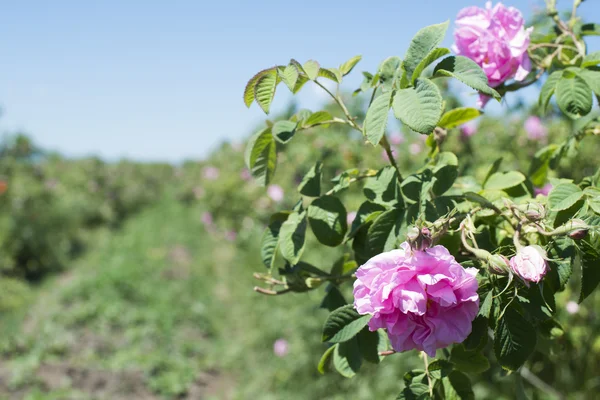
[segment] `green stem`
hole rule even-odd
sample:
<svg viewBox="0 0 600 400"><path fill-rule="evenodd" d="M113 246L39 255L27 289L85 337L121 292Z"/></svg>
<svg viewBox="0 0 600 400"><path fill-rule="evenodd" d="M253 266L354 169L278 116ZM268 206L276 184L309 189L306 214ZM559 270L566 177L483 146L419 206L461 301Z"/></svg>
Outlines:
<svg viewBox="0 0 600 400"><path fill-rule="evenodd" d="M322 84L318 80L313 81L319 86L327 93L328 93L333 100L337 103L342 110L348 121L351 126L362 133L363 131L361 127L355 122L353 117L350 114L347 108L339 96L334 95L333 93Z"/></svg>

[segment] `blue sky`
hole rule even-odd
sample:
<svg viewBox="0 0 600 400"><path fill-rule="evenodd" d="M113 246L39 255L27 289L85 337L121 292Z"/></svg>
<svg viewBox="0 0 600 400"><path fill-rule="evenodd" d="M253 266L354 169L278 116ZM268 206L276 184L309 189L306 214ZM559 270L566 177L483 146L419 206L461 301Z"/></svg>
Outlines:
<svg viewBox="0 0 600 400"><path fill-rule="evenodd" d="M403 55L411 37L421 27L453 18L461 8L472 4L484 6L484 0L381 0L375 3L355 0L305 0L296 2L268 0L210 1L203 0L141 1L20 0L3 3L0 14L0 33L3 59L0 65L0 132L22 130L32 135L43 147L60 151L69 156L98 155L110 159L126 157L142 160L180 161L185 158L200 158L224 140L241 140L265 117L257 106L246 109L241 96L246 82L256 71L278 64L285 64L292 56L301 62L314 58L326 67L334 67L357 53L364 56L357 70L374 70L382 59L392 55ZM300 97L301 105L316 108L324 99L308 84ZM542 0L506 0L505 4L516 6L527 15L544 4ZM600 1L587 0L581 8L583 14L600 17ZM274 110L284 108L291 97L282 85L276 96ZM342 86L352 91L360 80L360 74L356 73ZM571 0L558 0L559 7L570 8ZM452 40L450 33L445 42L449 46Z"/></svg>

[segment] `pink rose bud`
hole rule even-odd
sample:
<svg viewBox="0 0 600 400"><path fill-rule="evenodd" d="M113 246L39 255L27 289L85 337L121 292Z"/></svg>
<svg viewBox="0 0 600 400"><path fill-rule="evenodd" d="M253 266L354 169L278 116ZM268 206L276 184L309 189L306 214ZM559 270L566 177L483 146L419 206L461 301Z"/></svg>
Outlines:
<svg viewBox="0 0 600 400"><path fill-rule="evenodd" d="M543 124L540 118L536 116L531 116L526 119L524 125L525 131L526 129L528 139L535 141L543 141L547 138L548 132L547 128Z"/></svg>
<svg viewBox="0 0 600 400"><path fill-rule="evenodd" d="M352 211L347 213L347 225L350 226L356 218L357 214L355 211Z"/></svg>
<svg viewBox="0 0 600 400"><path fill-rule="evenodd" d="M358 313L373 315L368 324L371 332L381 328L386 329L393 349L399 352L415 349L425 351L429 356L434 357L437 349L446 347L451 344L463 342L471 331L471 325L479 310L478 284L476 278L477 268L463 268L454 258L445 247L439 245L423 250L412 250L406 241L396 250L380 254L372 258L359 268L356 273L357 279L354 284L354 305Z"/></svg>
<svg viewBox="0 0 600 400"><path fill-rule="evenodd" d="M284 192L282 188L278 185L273 184L268 186L267 191L268 196L274 201L276 202L280 202L283 200L284 196Z"/></svg>
<svg viewBox="0 0 600 400"><path fill-rule="evenodd" d="M220 172L218 168L212 166L208 166L203 169L203 177L207 180L215 180L219 178Z"/></svg>
<svg viewBox="0 0 600 400"><path fill-rule="evenodd" d="M526 282L539 282L545 275L548 269L545 251L540 247L536 245L532 245L521 248L514 257L510 259L510 267L514 273Z"/></svg>
<svg viewBox="0 0 600 400"><path fill-rule="evenodd" d="M280 338L275 341L273 346L273 350L276 356L281 357L283 357L287 355L289 351L289 344L287 340Z"/></svg>
<svg viewBox="0 0 600 400"><path fill-rule="evenodd" d="M521 81L527 76L531 69L530 60L527 53L532 28L525 29L523 16L519 10L513 7L506 7L500 2L493 7L489 0L484 8L473 6L462 9L457 16L454 36L455 42L453 49L455 53L469 58L476 62L484 71L488 79L490 86L495 87L510 79Z"/></svg>
<svg viewBox="0 0 600 400"><path fill-rule="evenodd" d="M541 188L534 188L534 194L535 196L539 195L548 196L549 192L552 190L553 186L551 183L547 183Z"/></svg>
<svg viewBox="0 0 600 400"><path fill-rule="evenodd" d="M579 219L574 219L570 221L570 227L575 230L571 231L568 236L572 239L577 240L581 240L583 239L587 236L589 229L588 225L583 220ZM581 229L576 229L576 228L580 228Z"/></svg>
<svg viewBox="0 0 600 400"><path fill-rule="evenodd" d="M580 307L579 304L574 301L568 301L566 305L566 309L569 314L576 314L579 310Z"/></svg>
<svg viewBox="0 0 600 400"><path fill-rule="evenodd" d="M477 131L477 125L473 122L467 122L460 127L461 136L463 139L467 139L474 135Z"/></svg>

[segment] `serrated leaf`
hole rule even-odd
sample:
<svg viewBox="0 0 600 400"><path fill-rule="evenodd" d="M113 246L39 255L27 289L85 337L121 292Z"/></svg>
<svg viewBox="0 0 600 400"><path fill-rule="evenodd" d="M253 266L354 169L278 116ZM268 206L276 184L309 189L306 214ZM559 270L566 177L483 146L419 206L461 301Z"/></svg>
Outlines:
<svg viewBox="0 0 600 400"><path fill-rule="evenodd" d="M413 82L412 75L418 66L434 49L440 45L444 38L449 24L447 20L446 22L425 27L418 31L412 39L404 59L403 66L404 71L406 71L408 80Z"/></svg>
<svg viewBox="0 0 600 400"><path fill-rule="evenodd" d="M549 76L542 86L539 98L539 104L542 108L545 111L553 94L555 93L557 83L562 78L563 71L556 71L549 75Z"/></svg>
<svg viewBox="0 0 600 400"><path fill-rule="evenodd" d="M345 342L355 337L367 324L370 318L370 315L359 315L352 304L348 304L337 309L330 313L323 327L322 340L324 342L340 343Z"/></svg>
<svg viewBox="0 0 600 400"><path fill-rule="evenodd" d="M600 64L600 51L596 51L585 56L582 62L581 67L583 68L591 66L595 66L599 64Z"/></svg>
<svg viewBox="0 0 600 400"><path fill-rule="evenodd" d="M377 97L370 106L367 111L364 127L364 133L370 143L374 145L378 145L380 141L385 134L385 130L386 128L392 95L392 92L386 92Z"/></svg>
<svg viewBox="0 0 600 400"><path fill-rule="evenodd" d="M552 211L556 211L567 210L583 197L583 192L577 185L570 183L563 183L554 187L549 194L548 199L549 206Z"/></svg>
<svg viewBox="0 0 600 400"><path fill-rule="evenodd" d="M295 65L289 64L280 75L283 81L289 89L293 92L295 87L298 80L299 74L298 70Z"/></svg>
<svg viewBox="0 0 600 400"><path fill-rule="evenodd" d="M493 304L493 293L490 291L486 296L483 302L480 307L480 309L477 316L481 316L487 319L490 318L490 314Z"/></svg>
<svg viewBox="0 0 600 400"><path fill-rule="evenodd" d="M477 351L482 350L487 342L488 332L488 321L486 317L479 315L472 321L472 328L471 332L468 336L463 343L464 346L467 351Z"/></svg>
<svg viewBox="0 0 600 400"><path fill-rule="evenodd" d="M467 351L463 345L455 345L451 352L450 361L456 365L456 368L463 372L472 373L482 373L490 368L489 360L479 351Z"/></svg>
<svg viewBox="0 0 600 400"><path fill-rule="evenodd" d="M380 214L369 228L367 238L367 245L372 256L388 251L396 247L395 245L398 233L403 221L404 213L403 209L394 208Z"/></svg>
<svg viewBox="0 0 600 400"><path fill-rule="evenodd" d="M254 96L256 101L266 114L270 113L269 112L271 103L274 97L278 80L277 69L267 70L267 72L259 77L254 88Z"/></svg>
<svg viewBox="0 0 600 400"><path fill-rule="evenodd" d="M441 379L449 375L452 371L454 367L453 363L443 359L437 359L430 362L428 366L428 370L432 379Z"/></svg>
<svg viewBox="0 0 600 400"><path fill-rule="evenodd" d="M325 111L319 111L314 113L303 122L303 126L305 127L309 127L313 125L332 120L332 116L329 112Z"/></svg>
<svg viewBox="0 0 600 400"><path fill-rule="evenodd" d="M385 205L393 205L398 203L402 199L399 195L398 174L396 170L391 166L387 166L378 171L376 176L368 178L363 189L364 194L367 199L373 202Z"/></svg>
<svg viewBox="0 0 600 400"><path fill-rule="evenodd" d="M259 72L250 79L247 84L244 91L244 102L247 107L249 107L255 99L255 87L259 79L263 76L270 73L275 72L276 74L276 68L269 68Z"/></svg>
<svg viewBox="0 0 600 400"><path fill-rule="evenodd" d="M498 92L489 86L487 77L483 70L473 61L468 58L461 56L450 56L441 61L434 69L434 75L454 77L463 83L480 92L495 98L496 100L500 101L501 97Z"/></svg>
<svg viewBox="0 0 600 400"><path fill-rule="evenodd" d="M533 352L536 344L536 330L520 313L509 306L496 325L494 347L496 357L504 369L514 371L521 367Z"/></svg>
<svg viewBox="0 0 600 400"><path fill-rule="evenodd" d="M339 69L343 76L349 74L356 65L362 58L361 54L353 57L341 65Z"/></svg>
<svg viewBox="0 0 600 400"><path fill-rule="evenodd" d="M321 303L319 307L329 310L331 312L347 304L342 294L339 289L335 286L330 284L328 287L327 292Z"/></svg>
<svg viewBox="0 0 600 400"><path fill-rule="evenodd" d="M302 75L301 74L297 80L297 81L293 91L294 94L298 93L300 90L305 84L305 83L309 81L309 80L306 76Z"/></svg>
<svg viewBox="0 0 600 400"><path fill-rule="evenodd" d="M467 375L459 371L454 370L448 377L443 379L444 395L444 400L474 400L475 398L470 380Z"/></svg>
<svg viewBox="0 0 600 400"><path fill-rule="evenodd" d="M593 92L598 96L600 96L600 70L583 69L577 72L577 75L582 78Z"/></svg>
<svg viewBox="0 0 600 400"><path fill-rule="evenodd" d="M528 174L533 184L534 185L539 187L544 185L547 180L548 172L550 164L550 161L555 153L559 148L559 146L555 144L551 144L541 149L535 153L534 157L530 166Z"/></svg>
<svg viewBox="0 0 600 400"><path fill-rule="evenodd" d="M284 221L288 218L289 214L288 212L280 212L271 216L269 224L262 237L261 244L261 258L266 268L271 268L272 266L279 237L279 232Z"/></svg>
<svg viewBox="0 0 600 400"><path fill-rule="evenodd" d="M309 60L302 66L307 76L310 80L316 80L319 75L320 67L319 63L317 61L313 60Z"/></svg>
<svg viewBox="0 0 600 400"><path fill-rule="evenodd" d="M328 367L329 363L333 356L333 354L337 345L333 345L335 346L330 346L323 354L318 364L317 370L318 368L319 373L324 374L327 372Z"/></svg>
<svg viewBox="0 0 600 400"><path fill-rule="evenodd" d="M398 90L394 96L393 105L394 115L399 119L407 126L414 131L424 134L430 134L436 127L441 117L442 109L442 99L441 94L437 86L428 79L421 78L416 80L414 88L409 88Z"/></svg>
<svg viewBox="0 0 600 400"><path fill-rule="evenodd" d="M354 338L346 342L336 344L334 352L333 364L338 372L343 376L347 378L351 378L357 373L361 366L362 362L356 338Z"/></svg>
<svg viewBox="0 0 600 400"><path fill-rule="evenodd" d="M331 80L337 83L341 83L342 81L342 76L340 72L337 68L320 68L318 77L323 77L327 79Z"/></svg>
<svg viewBox="0 0 600 400"><path fill-rule="evenodd" d="M388 90L392 88L394 80L400 70L401 60L398 56L392 56L384 60L379 67L377 76L378 76L384 88L388 89Z"/></svg>
<svg viewBox="0 0 600 400"><path fill-rule="evenodd" d="M414 85L414 81L421 76L422 72L430 65L435 61L440 58L450 53L450 50L446 48L436 48L427 54L427 55L416 67L412 75L412 82Z"/></svg>
<svg viewBox="0 0 600 400"><path fill-rule="evenodd" d="M387 350L387 339L386 335L382 330L372 331L365 327L357 335L358 344L361 355L366 361L377 364L384 358L378 354L386 350Z"/></svg>
<svg viewBox="0 0 600 400"><path fill-rule="evenodd" d="M581 262L581 288L579 300L579 303L583 302L596 288L600 282L600 258L599 243L596 243L596 247L586 240L581 240L579 255Z"/></svg>
<svg viewBox="0 0 600 400"><path fill-rule="evenodd" d="M576 119L588 114L591 110L592 106L592 91L584 79L577 75L567 76L563 75L557 83L556 88L556 100L559 107L563 113L572 119Z"/></svg>
<svg viewBox="0 0 600 400"><path fill-rule="evenodd" d="M367 202L362 203L358 210L355 218L353 222L352 221L351 232L349 233L349 237L353 237L356 232L367 220L371 216L375 213L381 213L387 209L382 205L368 201Z"/></svg>
<svg viewBox="0 0 600 400"><path fill-rule="evenodd" d="M484 186L484 189L489 190L501 190L511 188L521 184L526 180L526 177L521 173L517 171L511 171L507 172L498 172L491 175L487 180Z"/></svg>
<svg viewBox="0 0 600 400"><path fill-rule="evenodd" d="M290 141L296 132L298 124L291 121L284 120L282 121L278 121L273 125L272 130L272 134L275 138L279 142L284 144Z"/></svg>
<svg viewBox="0 0 600 400"><path fill-rule="evenodd" d="M308 219L312 230L319 242L328 246L335 247L342 243L347 230L347 213L345 208L339 199L333 196L324 196L314 200L308 208Z"/></svg>
<svg viewBox="0 0 600 400"><path fill-rule="evenodd" d="M275 172L277 160L276 144L271 132L271 128L265 128L254 135L250 138L247 145L245 154L246 164L252 175L261 186L266 186L271 180Z"/></svg>
<svg viewBox="0 0 600 400"><path fill-rule="evenodd" d="M306 212L298 212L296 211L289 215L288 219L281 226L279 234L279 241L281 254L290 264L294 265L298 263L304 250L306 229L307 225Z"/></svg>
<svg viewBox="0 0 600 400"><path fill-rule="evenodd" d="M425 400L430 399L429 394L429 389L428 385L420 383L414 383L402 389L404 390L397 396L396 400Z"/></svg>
<svg viewBox="0 0 600 400"><path fill-rule="evenodd" d="M318 161L307 173L298 187L298 191L303 195L310 197L319 197L321 190L321 179L322 163Z"/></svg>
<svg viewBox="0 0 600 400"><path fill-rule="evenodd" d="M479 117L483 113L479 110L474 108L466 107L461 107L449 111L443 114L440 120L437 125L442 128L449 129L456 127Z"/></svg>

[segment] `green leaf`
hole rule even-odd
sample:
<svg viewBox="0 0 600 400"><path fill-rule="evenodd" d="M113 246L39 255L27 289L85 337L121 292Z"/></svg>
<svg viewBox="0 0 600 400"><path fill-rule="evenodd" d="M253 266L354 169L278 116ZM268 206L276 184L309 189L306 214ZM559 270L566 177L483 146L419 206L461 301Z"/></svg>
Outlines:
<svg viewBox="0 0 600 400"><path fill-rule="evenodd" d="M418 31L412 39L404 59L403 68L406 72L408 81L412 81L412 75L422 61L441 44L445 36L449 23L447 20L446 22L439 24L428 26Z"/></svg>
<svg viewBox="0 0 600 400"><path fill-rule="evenodd" d="M318 371L322 374L326 374L324 373L328 370L328 366L337 345L333 345L335 346L330 346L323 354L318 364Z"/></svg>
<svg viewBox="0 0 600 400"><path fill-rule="evenodd" d="M444 395L444 399L449 400L474 400L475 398L474 394L470 380L467 375L459 371L455 370L448 377L443 379Z"/></svg>
<svg viewBox="0 0 600 400"><path fill-rule="evenodd" d="M417 79L414 88L401 89L397 91L393 101L393 107L395 116L399 119L407 126L414 131L424 134L430 134L435 128L441 117L442 109L442 99L441 94L438 88L434 83L427 79Z"/></svg>
<svg viewBox="0 0 600 400"><path fill-rule="evenodd" d="M583 69L577 72L577 75L584 80L591 90L598 96L600 96L600 71L598 70Z"/></svg>
<svg viewBox="0 0 600 400"><path fill-rule="evenodd" d="M401 188L402 193L406 199L410 202L416 202L419 200L423 183L423 178L422 174L414 174L407 177L402 181Z"/></svg>
<svg viewBox="0 0 600 400"><path fill-rule="evenodd" d="M298 124L291 121L283 120L275 123L272 128L272 134L275 138L279 142L284 144L290 141L294 135L296 131Z"/></svg>
<svg viewBox="0 0 600 400"><path fill-rule="evenodd" d="M342 81L342 76L340 71L336 68L320 68L318 75L319 77L323 77L337 83L341 83Z"/></svg>
<svg viewBox="0 0 600 400"><path fill-rule="evenodd" d="M489 88L487 77L481 68L473 61L468 58L461 56L450 56L441 61L434 69L434 75L453 77L470 87L482 93L493 97L500 102L501 97L497 91L490 87Z"/></svg>
<svg viewBox="0 0 600 400"><path fill-rule="evenodd" d="M290 90L290 91L294 92L294 89L298 81L299 75L298 70L294 64L289 64L280 75L282 80Z"/></svg>
<svg viewBox="0 0 600 400"><path fill-rule="evenodd" d="M347 213L345 208L339 199L333 196L324 196L314 200L308 208L308 219L313 232L318 240L323 244L333 247L337 246L342 243L347 230Z"/></svg>
<svg viewBox="0 0 600 400"><path fill-rule="evenodd" d="M394 81L397 76L398 72L400 71L401 59L395 55L384 60L379 67L377 76L378 75L380 80L385 88L391 89Z"/></svg>
<svg viewBox="0 0 600 400"><path fill-rule="evenodd" d="M361 356L367 361L377 364L384 358L378 354L381 352L387 350L387 338L385 333L381 330L373 331L375 332L370 331L368 327L365 327L358 333L357 338Z"/></svg>
<svg viewBox="0 0 600 400"><path fill-rule="evenodd" d="M368 109L366 115L364 126L364 133L371 144L378 145L385 133L392 95L392 92L386 92L375 98L375 99Z"/></svg>
<svg viewBox="0 0 600 400"><path fill-rule="evenodd" d="M508 370L515 371L522 366L535 349L536 341L536 330L520 313L509 306L506 310L496 325L494 348L496 356L502 367Z"/></svg>
<svg viewBox="0 0 600 400"><path fill-rule="evenodd" d="M423 400L430 399L429 394L429 389L428 385L420 383L414 383L409 386L405 387L401 393L397 396L396 400Z"/></svg>
<svg viewBox="0 0 600 400"><path fill-rule="evenodd" d="M247 145L245 154L246 164L252 175L260 185L266 186L271 180L275 172L277 160L276 144L271 132L271 128L265 128L254 135L250 138Z"/></svg>
<svg viewBox="0 0 600 400"><path fill-rule="evenodd" d="M576 119L588 114L591 110L592 106L592 91L584 79L577 75L567 76L565 73L556 85L556 99L559 107L563 113L572 119Z"/></svg>
<svg viewBox="0 0 600 400"><path fill-rule="evenodd" d="M247 107L249 107L255 99L255 87L259 79L264 76L269 74L276 73L276 68L269 68L259 72L250 79L247 84L244 91L244 102Z"/></svg>
<svg viewBox="0 0 600 400"><path fill-rule="evenodd" d="M322 301L319 307L329 310L331 312L347 304L342 294L339 289L335 286L330 284L328 287L327 292Z"/></svg>
<svg viewBox="0 0 600 400"><path fill-rule="evenodd" d="M452 152L442 152L437 155L435 160L436 164L433 169L433 182L432 191L437 197L443 194L451 188L458 174L458 159Z"/></svg>
<svg viewBox="0 0 600 400"><path fill-rule="evenodd" d="M482 350L487 342L488 332L488 321L486 317L478 315L472 323L472 331L463 343L465 350L470 351L477 351Z"/></svg>
<svg viewBox="0 0 600 400"><path fill-rule="evenodd" d="M548 273L549 281L555 292L564 290L572 274L573 266L576 262L576 255L575 246L573 240L567 237L556 237L550 245L548 251L551 267Z"/></svg>
<svg viewBox="0 0 600 400"><path fill-rule="evenodd" d="M501 190L511 188L521 184L526 180L526 177L521 173L517 171L510 171L508 172L498 172L491 175L484 185L484 189L489 190Z"/></svg>
<svg viewBox="0 0 600 400"><path fill-rule="evenodd" d="M539 104L545 112L546 108L547 109L549 102L556 89L556 85L561 78L564 71L556 71L549 75L549 76L544 83L541 90L539 98Z"/></svg>
<svg viewBox="0 0 600 400"><path fill-rule="evenodd" d="M449 375L452 371L454 367L453 363L443 359L436 359L429 363L428 368L430 375L433 379L441 379Z"/></svg>
<svg viewBox="0 0 600 400"><path fill-rule="evenodd" d="M282 224L279 235L280 239L280 248L282 256L293 265L298 263L304 250L306 229L307 225L306 212L298 212L296 211L289 215L288 219Z"/></svg>
<svg viewBox="0 0 600 400"><path fill-rule="evenodd" d="M412 82L414 85L414 81L421 76L422 72L432 63L438 59L450 53L450 50L446 48L436 48L430 52L416 67L412 75Z"/></svg>
<svg viewBox="0 0 600 400"><path fill-rule="evenodd" d="M337 371L343 376L347 378L351 378L357 373L361 366L362 360L358 346L357 339L356 338L342 343L338 343L335 347L333 363Z"/></svg>
<svg viewBox="0 0 600 400"><path fill-rule="evenodd" d="M396 170L391 166L387 166L378 171L376 176L367 179L363 191L366 198L371 201L379 204L388 205L396 205L401 198L399 195L398 174Z"/></svg>
<svg viewBox="0 0 600 400"><path fill-rule="evenodd" d="M583 302L595 289L600 282L600 251L598 250L600 243L596 243L596 247L586 240L582 240L580 246L581 272L581 290L579 299L579 303Z"/></svg>
<svg viewBox="0 0 600 400"><path fill-rule="evenodd" d="M550 161L557 150L558 150L559 146L555 144L551 144L541 149L535 153L534 157L530 166L528 174L533 185L538 186L538 187L543 186L547 179L550 163Z"/></svg>
<svg viewBox="0 0 600 400"><path fill-rule="evenodd" d="M350 73L356 65L362 58L361 54L353 57L344 63L339 68L343 76L344 76Z"/></svg>
<svg viewBox="0 0 600 400"><path fill-rule="evenodd" d="M298 187L298 191L303 195L310 197L319 197L321 190L321 179L322 163L318 161L307 173Z"/></svg>
<svg viewBox="0 0 600 400"><path fill-rule="evenodd" d="M503 160L503 156L494 161L488 170L482 184L485 186L485 185L491 176L499 171L501 165Z"/></svg>
<svg viewBox="0 0 600 400"><path fill-rule="evenodd" d="M254 88L254 96L256 101L266 114L269 114L270 106L275 94L276 87L278 83L278 74L276 69L267 70L267 72L259 77Z"/></svg>
<svg viewBox="0 0 600 400"><path fill-rule="evenodd" d="M463 372L472 373L482 373L490 368L490 364L487 358L479 351L467 351L463 345L455 345L452 350L450 358L450 361L456 365L456 368Z"/></svg>
<svg viewBox="0 0 600 400"><path fill-rule="evenodd" d="M300 75L298 79L294 88L293 93L295 94L300 91L300 90L305 84L305 83L309 81L309 80L306 76L302 75Z"/></svg>
<svg viewBox="0 0 600 400"><path fill-rule="evenodd" d="M279 232L284 221L288 218L289 214L288 212L280 212L271 216L269 224L262 237L261 244L261 258L266 268L271 268L272 266L279 237Z"/></svg>
<svg viewBox="0 0 600 400"><path fill-rule="evenodd" d="M574 205L578 201L583 197L583 191L579 187L574 184L570 183L563 183L554 187L550 193L549 192L548 201L549 205L552 211L559 211L568 209Z"/></svg>
<svg viewBox="0 0 600 400"><path fill-rule="evenodd" d="M490 291L486 296L483 302L480 307L480 309L477 316L481 316L487 319L490 318L490 315L494 300L492 291Z"/></svg>
<svg viewBox="0 0 600 400"><path fill-rule="evenodd" d="M332 115L328 112L326 111L319 111L310 115L303 123L303 127L309 127L313 125L321 123L325 121L329 121L333 119Z"/></svg>
<svg viewBox="0 0 600 400"><path fill-rule="evenodd" d="M582 25L581 30L581 35L584 36L596 36L600 35L600 24L591 23L587 23Z"/></svg>
<svg viewBox="0 0 600 400"><path fill-rule="evenodd" d="M370 318L370 315L359 315L352 304L348 304L337 309L330 313L324 325L322 336L322 341L336 343L345 342L355 337L367 324Z"/></svg>
<svg viewBox="0 0 600 400"><path fill-rule="evenodd" d="M591 66L595 66L599 64L600 64L600 51L596 51L585 56L582 62L581 67L583 68Z"/></svg>
<svg viewBox="0 0 600 400"><path fill-rule="evenodd" d="M319 75L320 67L319 63L317 61L313 60L309 60L303 65L303 69L310 80L316 80Z"/></svg>
<svg viewBox="0 0 600 400"><path fill-rule="evenodd" d="M444 114L438 124L441 128L450 129L456 127L472 120L480 116L483 113L479 110L474 108L465 107L461 107L449 111Z"/></svg>
<svg viewBox="0 0 600 400"><path fill-rule="evenodd" d="M383 252L388 251L396 247L396 241L404 215L404 209L393 208L380 214L370 227L368 231L367 242L370 253L374 256Z"/></svg>
<svg viewBox="0 0 600 400"><path fill-rule="evenodd" d="M387 209L382 205L368 201L367 202L362 203L358 210L355 218L352 223L351 230L349 237L353 237L356 232L367 220L371 216L376 213L381 213Z"/></svg>

